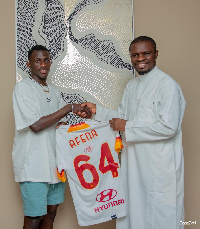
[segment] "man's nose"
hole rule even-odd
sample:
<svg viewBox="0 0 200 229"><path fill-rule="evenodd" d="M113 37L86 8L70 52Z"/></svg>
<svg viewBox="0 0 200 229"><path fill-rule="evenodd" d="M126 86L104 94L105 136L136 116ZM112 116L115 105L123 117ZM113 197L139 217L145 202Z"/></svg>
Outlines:
<svg viewBox="0 0 200 229"><path fill-rule="evenodd" d="M143 61L145 58L144 54L139 54L137 58L138 61Z"/></svg>
<svg viewBox="0 0 200 229"><path fill-rule="evenodd" d="M47 65L46 61L41 61L40 65L42 66L46 66Z"/></svg>

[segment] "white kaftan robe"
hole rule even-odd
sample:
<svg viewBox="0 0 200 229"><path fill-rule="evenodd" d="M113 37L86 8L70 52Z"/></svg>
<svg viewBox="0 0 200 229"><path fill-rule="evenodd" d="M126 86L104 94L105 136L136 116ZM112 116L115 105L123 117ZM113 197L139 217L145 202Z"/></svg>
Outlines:
<svg viewBox="0 0 200 229"><path fill-rule="evenodd" d="M171 229L184 228L180 225L180 221L184 221L184 166L182 146L182 134L181 125L185 108L185 101L179 85L169 76L156 67L145 75L137 77L129 82L125 90L122 102L116 111L110 110L97 105L96 120L108 120L117 117L127 120L123 137L124 148L121 157L121 166L125 182L125 186L129 205L128 208L128 216L122 218L117 220L117 229Z"/></svg>
<svg viewBox="0 0 200 229"><path fill-rule="evenodd" d="M29 78L26 78L15 85L13 96L13 105L15 120L15 124L16 128L15 132L15 136L12 153L15 177L16 182L32 181L33 182L42 182L57 183L58 181L56 169L56 160L55 156L56 146L56 139L55 135L56 129L56 124L38 133L35 133L28 127L37 121L43 116L45 116L55 112L64 106L65 104L61 96L60 92L50 85L48 85L51 102L47 102L47 98L43 89L38 83Z"/></svg>

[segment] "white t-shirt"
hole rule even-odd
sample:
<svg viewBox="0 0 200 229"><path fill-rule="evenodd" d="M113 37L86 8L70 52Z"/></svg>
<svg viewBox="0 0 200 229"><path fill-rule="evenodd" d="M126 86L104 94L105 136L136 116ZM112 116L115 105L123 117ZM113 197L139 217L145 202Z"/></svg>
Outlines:
<svg viewBox="0 0 200 229"><path fill-rule="evenodd" d="M56 124L38 133L35 133L28 127L37 121L42 117L55 112L64 106L65 104L59 91L55 89L52 85L48 85L49 91L47 98L47 94L39 84L30 78L26 78L15 85L13 96L13 105L15 120L15 124L16 128L15 132L15 136L12 153L15 177L16 182L32 181L33 182L42 182L57 183L58 179L56 173L56 160L55 156L56 146L55 136L56 130ZM51 98L49 103L48 97Z"/></svg>
<svg viewBox="0 0 200 229"><path fill-rule="evenodd" d="M108 122L100 122L92 120L87 120L86 123L82 123L71 126L65 125L60 126L56 133L56 138L57 142L56 146L57 152L57 164L59 172L60 172L64 169L67 173L68 180L76 211L79 225L82 226L86 226L100 223L117 218L122 217L126 215L126 206L123 181L122 179L118 157L118 153L115 151L116 133L112 131Z"/></svg>

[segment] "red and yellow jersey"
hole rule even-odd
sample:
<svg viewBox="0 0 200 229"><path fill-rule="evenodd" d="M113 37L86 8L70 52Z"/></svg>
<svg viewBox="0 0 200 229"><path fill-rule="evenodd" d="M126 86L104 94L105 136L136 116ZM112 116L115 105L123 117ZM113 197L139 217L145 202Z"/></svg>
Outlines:
<svg viewBox="0 0 200 229"><path fill-rule="evenodd" d="M110 128L109 122L100 122L92 120L88 120L85 122L70 126L66 125L62 125L56 130L57 148L57 163L60 179L63 180L63 170L66 171L68 180L76 211L79 225L82 226L86 226L100 223L117 218L122 217L126 215L126 206L124 188L118 157L118 152L122 146L120 136Z"/></svg>

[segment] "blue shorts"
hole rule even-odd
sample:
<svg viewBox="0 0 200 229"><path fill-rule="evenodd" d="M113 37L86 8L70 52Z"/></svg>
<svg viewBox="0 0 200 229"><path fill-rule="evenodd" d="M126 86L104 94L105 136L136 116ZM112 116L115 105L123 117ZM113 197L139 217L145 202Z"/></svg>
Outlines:
<svg viewBox="0 0 200 229"><path fill-rule="evenodd" d="M47 205L56 205L61 203L64 202L66 184L62 182L55 184L51 184L39 182L21 182L20 185L21 193L23 204L23 211L25 216L35 217L37 216L41 216L47 214Z"/></svg>

